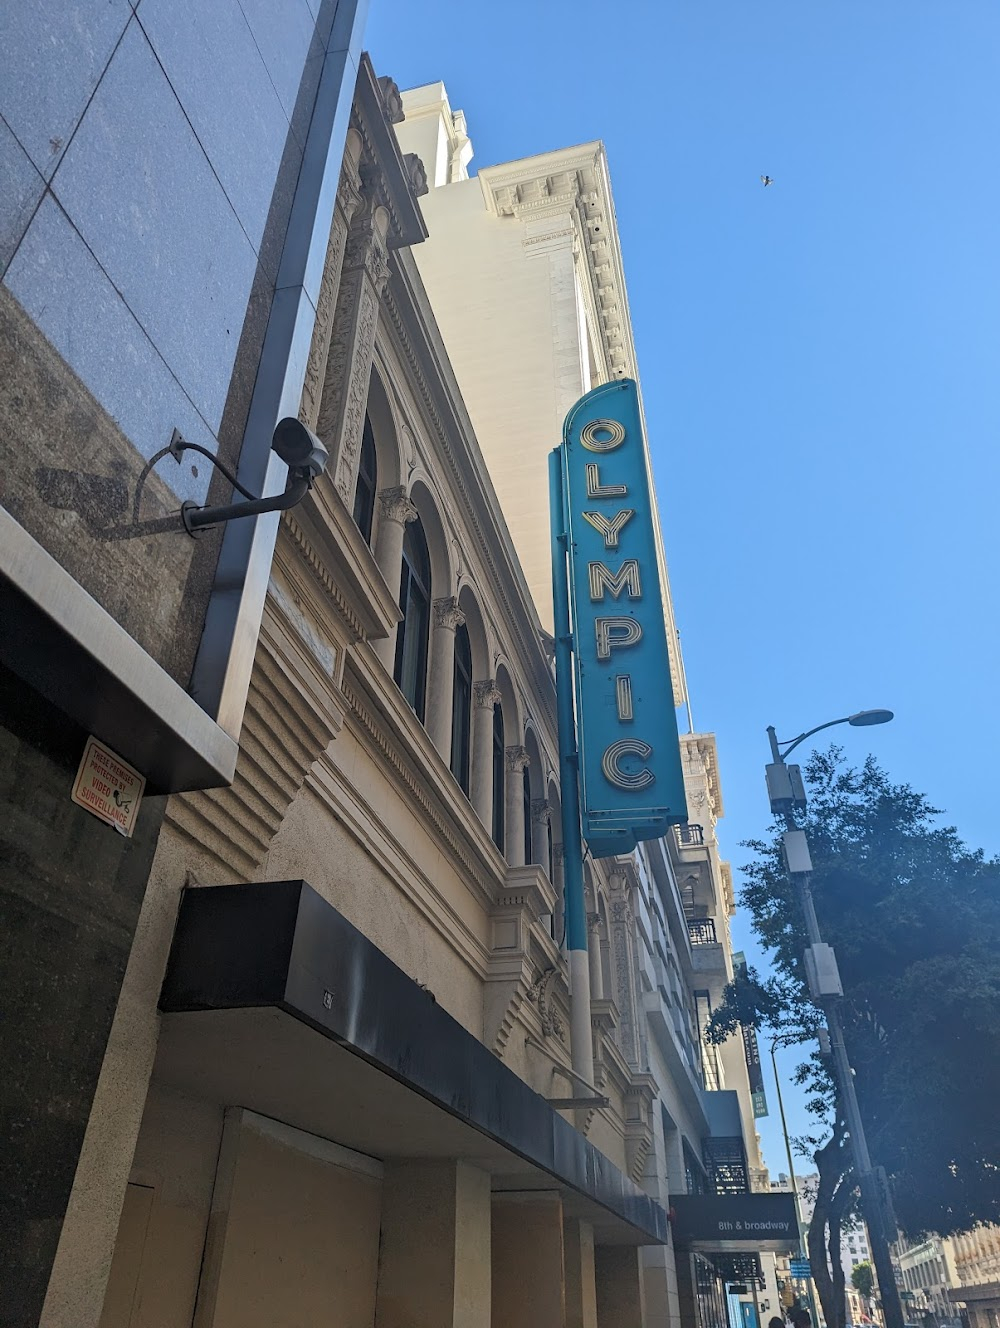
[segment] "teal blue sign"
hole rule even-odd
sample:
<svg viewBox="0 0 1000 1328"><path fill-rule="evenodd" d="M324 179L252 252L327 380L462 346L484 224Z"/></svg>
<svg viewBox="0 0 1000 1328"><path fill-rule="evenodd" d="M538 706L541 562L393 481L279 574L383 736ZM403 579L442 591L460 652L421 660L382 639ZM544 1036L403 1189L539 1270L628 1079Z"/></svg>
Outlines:
<svg viewBox="0 0 1000 1328"><path fill-rule="evenodd" d="M635 381L621 380L594 389L578 402L565 420L562 452L563 488L568 535L575 691L583 836L595 858L627 852L640 840L660 838L670 826L687 820L654 522L649 465Z"/></svg>

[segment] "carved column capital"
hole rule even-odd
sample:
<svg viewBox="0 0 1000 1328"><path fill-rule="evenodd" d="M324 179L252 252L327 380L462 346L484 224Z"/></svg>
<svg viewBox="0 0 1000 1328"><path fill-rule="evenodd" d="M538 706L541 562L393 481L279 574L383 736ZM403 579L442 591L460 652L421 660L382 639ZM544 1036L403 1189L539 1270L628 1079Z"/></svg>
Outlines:
<svg viewBox="0 0 1000 1328"><path fill-rule="evenodd" d="M598 932L602 919L600 913L594 912L587 913L587 921L589 928L592 932Z"/></svg>
<svg viewBox="0 0 1000 1328"><path fill-rule="evenodd" d="M530 765L530 756L526 748L520 745L505 747L505 766L508 771L518 773L522 772Z"/></svg>
<svg viewBox="0 0 1000 1328"><path fill-rule="evenodd" d="M433 603L435 625L454 631L465 623L466 619L464 612L459 608L457 598L452 596L435 599Z"/></svg>
<svg viewBox="0 0 1000 1328"><path fill-rule="evenodd" d="M490 678L473 683L473 687L475 707L492 710L501 701L502 697L494 679Z"/></svg>
<svg viewBox="0 0 1000 1328"><path fill-rule="evenodd" d="M405 486L397 486L380 491L378 495L381 516L385 519L403 526L417 519L418 513L416 508L409 498Z"/></svg>
<svg viewBox="0 0 1000 1328"><path fill-rule="evenodd" d="M533 823L547 824L550 819L552 809L547 799L532 799L531 804L531 819Z"/></svg>

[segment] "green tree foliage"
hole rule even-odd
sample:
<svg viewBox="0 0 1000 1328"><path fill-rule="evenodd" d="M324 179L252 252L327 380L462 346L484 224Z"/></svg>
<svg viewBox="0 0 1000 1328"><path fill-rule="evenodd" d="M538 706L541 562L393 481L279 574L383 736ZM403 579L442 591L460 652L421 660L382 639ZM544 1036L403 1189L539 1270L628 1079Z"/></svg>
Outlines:
<svg viewBox="0 0 1000 1328"><path fill-rule="evenodd" d="M863 1261L854 1266L851 1272L851 1280L852 1284L861 1297L868 1301L872 1298L874 1290L874 1278L871 1262Z"/></svg>
<svg viewBox="0 0 1000 1328"><path fill-rule="evenodd" d="M808 833L814 868L812 885L821 931L837 953L844 989L841 1015L872 1156L891 1176L897 1219L908 1236L932 1230L945 1234L1000 1219L1000 864L968 850L922 794L892 782L872 757L859 769L847 766L838 747L813 755L805 769L810 806L798 822ZM787 875L781 853L782 823L775 821L767 838L747 843L756 857L745 869L740 902L749 910L756 934L772 959L773 976L762 980L754 971L727 989L726 1000L713 1018L712 1035L720 1042L744 1023L782 1032L807 1043L825 1021L806 989L801 955L807 943L796 888ZM817 1252L833 1246L831 1225L849 1217L854 1189L849 1145L828 1066L816 1053L799 1069L799 1081L810 1088L810 1108L828 1132L808 1141L817 1161L823 1194L814 1219Z"/></svg>

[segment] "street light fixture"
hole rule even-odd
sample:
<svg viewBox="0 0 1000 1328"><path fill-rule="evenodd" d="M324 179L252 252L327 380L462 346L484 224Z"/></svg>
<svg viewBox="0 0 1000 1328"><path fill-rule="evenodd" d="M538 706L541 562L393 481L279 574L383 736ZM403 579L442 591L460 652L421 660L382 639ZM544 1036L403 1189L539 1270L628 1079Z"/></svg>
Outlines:
<svg viewBox="0 0 1000 1328"><path fill-rule="evenodd" d="M783 817L788 828L784 835L786 860L790 874L798 889L809 941L804 957L810 993L826 1014L836 1083L847 1121L855 1167L881 1295L886 1328L903 1328L903 1316L892 1264L886 1209L878 1177L872 1166L856 1094L853 1071L847 1054L838 1004L842 991L833 948L823 943L811 891L811 863L805 833L797 827L794 813L807 805L800 767L786 764L786 758L795 747L819 731L843 723L861 727L889 722L893 717L891 710L868 710L821 724L786 742L778 742L773 725L767 729L773 762L766 767L767 785L772 811Z"/></svg>

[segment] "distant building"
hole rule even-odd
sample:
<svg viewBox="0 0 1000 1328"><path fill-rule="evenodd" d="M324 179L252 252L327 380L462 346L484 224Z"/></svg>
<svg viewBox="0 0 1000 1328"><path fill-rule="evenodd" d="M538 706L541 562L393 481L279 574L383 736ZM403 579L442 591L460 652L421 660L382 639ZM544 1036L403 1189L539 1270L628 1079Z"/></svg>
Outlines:
<svg viewBox="0 0 1000 1328"><path fill-rule="evenodd" d="M996 1328L1000 1322L1000 1226L986 1224L942 1241L942 1246L950 1255L954 1284L948 1289L948 1299L955 1307L964 1307L970 1328Z"/></svg>

